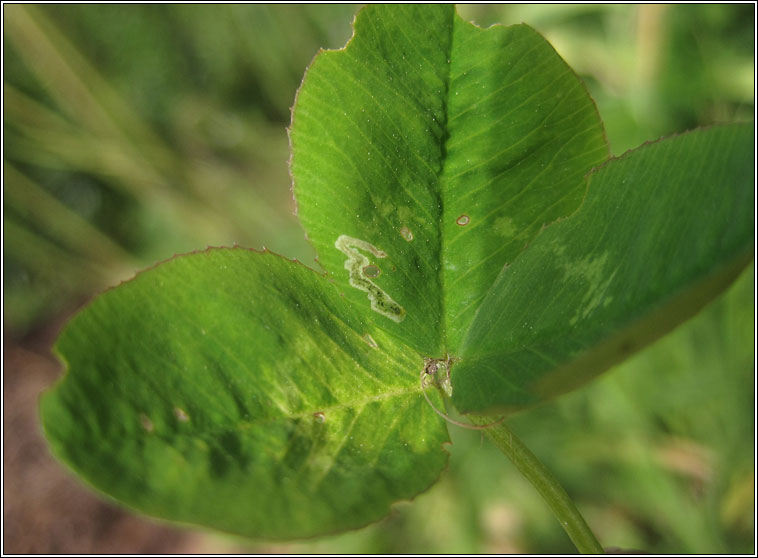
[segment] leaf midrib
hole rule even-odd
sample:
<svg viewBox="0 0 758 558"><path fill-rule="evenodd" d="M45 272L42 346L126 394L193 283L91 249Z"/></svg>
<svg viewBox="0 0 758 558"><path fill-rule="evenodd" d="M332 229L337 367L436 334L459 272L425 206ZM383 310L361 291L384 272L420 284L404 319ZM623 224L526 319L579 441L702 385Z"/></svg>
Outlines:
<svg viewBox="0 0 758 558"><path fill-rule="evenodd" d="M451 57L454 50L455 29L456 19L460 19L455 8L448 11L450 15L449 26L450 37L448 43L448 50L446 54L447 66L444 83L443 105L444 129L443 143L440 147L440 154L442 162L437 180L438 186L438 203L440 207L440 220L438 224L439 244L438 269L440 290L441 344L445 355L438 355L438 358L447 358L450 352L447 335L447 317L445 289L445 243L444 224L446 220L446 207L444 178L446 174L445 169L449 160L447 156L447 144L450 139L449 122L449 113L451 70Z"/></svg>

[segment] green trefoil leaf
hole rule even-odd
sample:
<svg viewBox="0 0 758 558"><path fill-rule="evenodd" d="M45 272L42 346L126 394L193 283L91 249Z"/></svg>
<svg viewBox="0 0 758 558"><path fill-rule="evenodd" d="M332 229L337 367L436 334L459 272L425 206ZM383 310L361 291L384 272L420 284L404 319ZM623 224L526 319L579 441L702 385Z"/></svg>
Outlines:
<svg viewBox="0 0 758 558"><path fill-rule="evenodd" d="M448 427L425 400L444 410L446 401L465 413L502 413L532 405L579 385L684 320L724 288L751 257L753 134L748 124L714 127L647 145L611 160L600 117L582 82L539 34L526 25L480 29L460 19L450 5L367 6L355 17L353 38L343 50L321 52L309 67L293 108L290 163L299 217L318 254L319 272L271 253L236 248L208 250L170 259L98 297L65 327L55 347L68 372L41 400L41 419L53 453L92 486L132 508L151 515L253 537L284 539L314 536L362 526L386 515L392 504L430 488L447 464ZM450 377L436 379L422 392L423 373L428 362L443 362Z"/></svg>

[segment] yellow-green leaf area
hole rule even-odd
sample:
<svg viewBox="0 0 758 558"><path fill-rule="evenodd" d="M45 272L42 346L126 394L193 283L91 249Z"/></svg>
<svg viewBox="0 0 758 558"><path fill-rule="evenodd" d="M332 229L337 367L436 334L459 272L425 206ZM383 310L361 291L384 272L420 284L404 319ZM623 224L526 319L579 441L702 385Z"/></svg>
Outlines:
<svg viewBox="0 0 758 558"><path fill-rule="evenodd" d="M418 387L418 368L413 353L360 318L322 275L278 256L241 249L222 249L176 258L144 273L98 298L66 327L56 347L70 369L62 381L41 400L42 422L54 453L96 487L129 506L148 514L250 536L282 539L326 533L363 525L386 514L391 503L423 491L436 480L448 457L441 445L448 440L443 421L431 412Z"/></svg>

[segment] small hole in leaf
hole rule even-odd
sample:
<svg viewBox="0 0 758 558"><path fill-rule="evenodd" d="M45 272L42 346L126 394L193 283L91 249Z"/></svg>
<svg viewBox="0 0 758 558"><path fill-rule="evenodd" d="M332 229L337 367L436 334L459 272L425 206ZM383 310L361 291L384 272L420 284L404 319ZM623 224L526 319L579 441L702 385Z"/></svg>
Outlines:
<svg viewBox="0 0 758 558"><path fill-rule="evenodd" d="M456 222L459 226L465 226L469 223L470 219L467 215L463 214L464 215L459 216Z"/></svg>
<svg viewBox="0 0 758 558"><path fill-rule="evenodd" d="M362 268L364 276L370 278L374 278L378 277L381 273L380 268L374 265L368 265Z"/></svg>
<svg viewBox="0 0 758 558"><path fill-rule="evenodd" d="M325 414L322 412L317 412L313 414L314 420L318 423L324 423L325 421Z"/></svg>
<svg viewBox="0 0 758 558"><path fill-rule="evenodd" d="M400 229L400 233L403 238L408 242L412 241L414 237L412 232L408 227L404 226Z"/></svg>

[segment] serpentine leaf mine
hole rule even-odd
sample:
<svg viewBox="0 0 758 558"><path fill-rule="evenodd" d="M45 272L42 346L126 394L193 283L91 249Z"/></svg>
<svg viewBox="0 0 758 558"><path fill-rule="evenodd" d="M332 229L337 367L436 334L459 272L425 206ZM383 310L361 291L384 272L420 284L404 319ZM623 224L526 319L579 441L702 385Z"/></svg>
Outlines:
<svg viewBox="0 0 758 558"><path fill-rule="evenodd" d="M345 235L340 235L335 242L335 247L347 256L344 267L349 273L349 281L351 286L368 293L368 297L371 303L371 309L378 313L383 315L396 322L401 322L405 317L406 311L376 284L369 278L377 278L380 273L378 266L372 265L367 257L358 250L370 253L377 258L384 258L388 255L368 242Z"/></svg>

